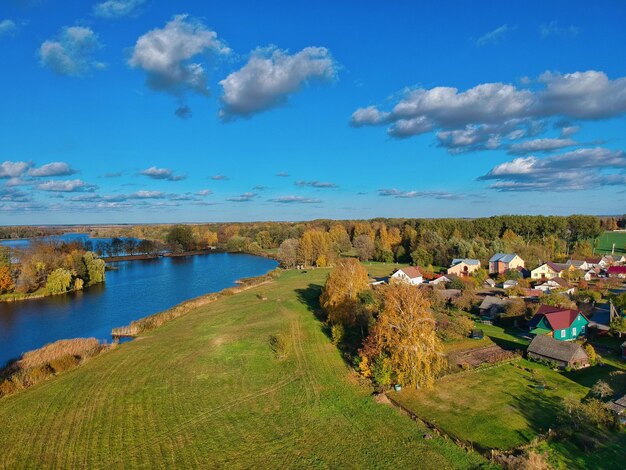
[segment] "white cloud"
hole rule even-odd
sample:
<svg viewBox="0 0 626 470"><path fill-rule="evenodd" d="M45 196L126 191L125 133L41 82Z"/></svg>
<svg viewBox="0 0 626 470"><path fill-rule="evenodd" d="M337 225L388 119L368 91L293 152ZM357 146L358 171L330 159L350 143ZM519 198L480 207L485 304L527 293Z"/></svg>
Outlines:
<svg viewBox="0 0 626 470"><path fill-rule="evenodd" d="M106 1L96 4L93 8L94 15L102 18L113 19L132 15L136 13L140 6L144 4L146 0L106 0Z"/></svg>
<svg viewBox="0 0 626 470"><path fill-rule="evenodd" d="M505 34L516 28L511 28L506 24L504 24L485 34L479 38L476 42L476 46L484 46L490 44L498 44L500 40L504 37Z"/></svg>
<svg viewBox="0 0 626 470"><path fill-rule="evenodd" d="M221 100L223 105L220 114L223 119L230 119L234 117L249 117L255 114L285 104L290 95L300 90L302 86L313 81L327 82L336 78L337 67L329 51L322 47L308 47L292 55L283 50L272 47L255 50L246 64L239 70L232 73L219 82L223 89Z"/></svg>
<svg viewBox="0 0 626 470"><path fill-rule="evenodd" d="M6 35L10 35L14 34L17 30L17 26L15 22L9 19L5 19L0 21L0 38Z"/></svg>
<svg viewBox="0 0 626 470"><path fill-rule="evenodd" d="M498 180L489 187L501 191L550 191L591 189L602 186L626 184L626 156L623 152L598 147L579 149L560 154L556 154L541 158L535 156L521 157L498 165L478 180Z"/></svg>
<svg viewBox="0 0 626 470"><path fill-rule="evenodd" d="M492 148L501 147L503 140L514 140L524 137L531 137L545 130L545 119L563 119L590 120L610 118L626 113L626 77L610 80L604 72L590 71L565 74L546 72L541 75L536 83L528 83L521 87L503 83L484 83L464 91L449 87L420 88L406 90L398 99L389 112L374 106L356 109L349 123L356 127L370 125L388 125L388 134L394 137L404 138L436 130L441 145L456 151L490 148L485 143L489 141ZM565 139L577 131L578 127L571 124L563 127L561 139Z"/></svg>
<svg viewBox="0 0 626 470"><path fill-rule="evenodd" d="M573 146L580 144L572 139L552 138L542 138L540 139L536 139L514 144L510 146L508 153L511 154L524 154L536 152L547 152Z"/></svg>
<svg viewBox="0 0 626 470"><path fill-rule="evenodd" d="M27 170L32 167L32 163L30 162L16 161L18 162L9 161L5 161L0 164L0 179L11 178L18 178L25 174Z"/></svg>
<svg viewBox="0 0 626 470"><path fill-rule="evenodd" d="M97 186L88 184L78 178L73 180L53 180L38 184L35 188L43 191L66 192L90 192L96 190Z"/></svg>
<svg viewBox="0 0 626 470"><path fill-rule="evenodd" d="M67 176L76 173L67 163L63 162L53 162L42 166L38 168L32 168L28 173L29 176L38 177Z"/></svg>
<svg viewBox="0 0 626 470"><path fill-rule="evenodd" d="M212 191L208 189L204 189L199 191L198 192L197 190L196 195L201 196L208 196L213 194L213 191Z"/></svg>
<svg viewBox="0 0 626 470"><path fill-rule="evenodd" d="M173 170L165 168L158 168L153 166L141 171L140 174L148 177L152 179L160 180L177 181L185 180L186 176L184 175L178 175L174 174Z"/></svg>
<svg viewBox="0 0 626 470"><path fill-rule="evenodd" d="M573 25L570 25L566 27L561 26L556 20L554 20L547 23L544 23L539 26L540 33L543 39L549 36L577 36L580 32L579 28Z"/></svg>
<svg viewBox="0 0 626 470"><path fill-rule="evenodd" d="M59 75L76 76L82 76L93 70L105 68L104 64L93 59L94 54L100 47L97 35L88 27L73 26L73 27L64 27L57 39L47 40L40 46L39 53L41 65L50 69Z"/></svg>
<svg viewBox="0 0 626 470"><path fill-rule="evenodd" d="M307 204L318 203L322 202L319 198L310 198L298 196L291 195L289 196L284 196L268 199L269 202L284 204Z"/></svg>
<svg viewBox="0 0 626 470"><path fill-rule="evenodd" d="M430 198L448 200L455 200L462 199L462 196L458 194L442 191L404 191L394 188L390 189L378 189L379 196L399 198Z"/></svg>
<svg viewBox="0 0 626 470"><path fill-rule="evenodd" d="M231 197L226 199L227 201L236 202L248 202L252 200L257 197L257 194L253 192L247 192L237 196Z"/></svg>
<svg viewBox="0 0 626 470"><path fill-rule="evenodd" d="M187 92L194 92L204 96L209 96L206 71L201 63L191 61L196 57L202 54L225 55L230 53L230 49L219 40L217 33L207 28L200 22L185 15L177 15L162 28L154 29L143 35L138 39L133 49L132 55L128 62L131 67L143 70L147 73L146 83L153 90L165 92L181 97ZM188 117L189 112L185 112L183 117Z"/></svg>
<svg viewBox="0 0 626 470"><path fill-rule="evenodd" d="M215 181L225 181L230 179L225 175L219 174L217 175L215 175L211 176L211 179Z"/></svg>
<svg viewBox="0 0 626 470"><path fill-rule="evenodd" d="M294 183L296 186L303 187L310 187L320 189L328 189L337 188L337 184L329 182L313 181L304 181L300 180L302 181L297 181Z"/></svg>

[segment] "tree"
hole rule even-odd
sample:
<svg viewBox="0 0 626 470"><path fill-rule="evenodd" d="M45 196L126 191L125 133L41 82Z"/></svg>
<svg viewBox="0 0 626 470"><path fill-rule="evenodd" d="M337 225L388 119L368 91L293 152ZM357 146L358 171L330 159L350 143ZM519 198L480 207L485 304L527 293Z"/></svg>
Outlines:
<svg viewBox="0 0 626 470"><path fill-rule="evenodd" d="M274 246L273 241L271 235L269 231L262 231L258 232L255 238L256 243L262 248L265 249L269 249L273 247Z"/></svg>
<svg viewBox="0 0 626 470"><path fill-rule="evenodd" d="M429 301L423 291L405 283L395 283L384 287L384 307L366 343L365 350L370 351L374 358L387 357L389 366L393 372L398 383L413 387L431 387L435 379L446 365L439 340L435 331L435 320L431 312Z"/></svg>
<svg viewBox="0 0 626 470"><path fill-rule="evenodd" d="M63 293L67 292L71 284L72 276L70 272L66 269L62 268L58 268L51 273L48 277L46 284L46 289L49 293L54 295Z"/></svg>
<svg viewBox="0 0 626 470"><path fill-rule="evenodd" d="M15 283L11 273L11 269L6 265L2 265L4 266L0 266L0 294L11 292L15 289Z"/></svg>
<svg viewBox="0 0 626 470"><path fill-rule="evenodd" d="M283 267L288 268L294 268L297 263L297 257L299 241L296 239L291 238L286 240L282 242L278 250L277 256L279 261Z"/></svg>
<svg viewBox="0 0 626 470"><path fill-rule="evenodd" d="M345 228L342 224L335 224L331 226L329 231L330 239L331 237L332 249L337 253L344 253L349 251L352 247L351 241L349 236Z"/></svg>
<svg viewBox="0 0 626 470"><path fill-rule="evenodd" d="M359 294L369 289L369 283L367 271L355 258L345 258L339 260L336 266L329 274L327 280L320 298L320 304L327 314L329 323L334 324L342 324L347 326L351 326L355 324L362 310Z"/></svg>
<svg viewBox="0 0 626 470"><path fill-rule="evenodd" d="M412 261L414 265L423 266L428 266L433 264L433 257L431 253L422 247L419 247L412 251L410 255Z"/></svg>
<svg viewBox="0 0 626 470"><path fill-rule="evenodd" d="M96 257L96 255L92 252L88 252L83 255L83 259L85 264L87 268L88 275L87 284L92 285L104 282L105 280L105 262L101 259Z"/></svg>
<svg viewBox="0 0 626 470"><path fill-rule="evenodd" d="M374 253L375 247L374 243L371 238L367 235L359 235L354 241L354 248L356 249L358 257L362 261L368 261L372 259Z"/></svg>
<svg viewBox="0 0 626 470"><path fill-rule="evenodd" d="M620 339L624 332L626 332L626 318L618 315L610 323L610 331L613 335L617 335Z"/></svg>
<svg viewBox="0 0 626 470"><path fill-rule="evenodd" d="M192 230L190 226L182 225L177 225L172 227L171 227L167 234L165 239L167 243L173 245L180 244L184 250L188 251L196 248L196 242L194 238Z"/></svg>
<svg viewBox="0 0 626 470"><path fill-rule="evenodd" d="M591 364L596 364L597 360L597 354L594 348L589 342L584 345L584 349L588 357Z"/></svg>
<svg viewBox="0 0 626 470"><path fill-rule="evenodd" d="M591 394L597 398L601 399L605 399L613 395L614 393L613 389L606 382L602 380L598 380L591 389Z"/></svg>

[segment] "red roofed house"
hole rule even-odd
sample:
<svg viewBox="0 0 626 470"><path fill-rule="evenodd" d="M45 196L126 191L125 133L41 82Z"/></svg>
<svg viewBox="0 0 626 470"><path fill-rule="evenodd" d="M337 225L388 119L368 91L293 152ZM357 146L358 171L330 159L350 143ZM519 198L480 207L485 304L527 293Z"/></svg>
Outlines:
<svg viewBox="0 0 626 470"><path fill-rule="evenodd" d="M574 340L581 336L585 336L589 320L578 310L565 309L545 305L541 305L534 317L530 321L529 326L532 333L537 335L544 334L552 337L557 340L564 341Z"/></svg>
<svg viewBox="0 0 626 470"><path fill-rule="evenodd" d="M626 266L610 266L607 270L607 274L609 277L616 278L626 278Z"/></svg>
<svg viewBox="0 0 626 470"><path fill-rule="evenodd" d="M395 272L391 277L391 278L414 285L423 284L423 275L420 270L418 266L410 266L408 267L402 268Z"/></svg>

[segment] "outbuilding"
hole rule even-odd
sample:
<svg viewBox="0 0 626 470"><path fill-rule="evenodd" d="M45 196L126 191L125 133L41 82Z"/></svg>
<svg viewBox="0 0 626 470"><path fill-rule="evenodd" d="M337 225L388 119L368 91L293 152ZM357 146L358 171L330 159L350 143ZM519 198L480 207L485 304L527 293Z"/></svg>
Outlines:
<svg viewBox="0 0 626 470"><path fill-rule="evenodd" d="M536 335L528 347L527 354L529 358L538 361L547 361L555 364L562 369L567 367L575 369L586 367L590 365L589 359L585 351L580 344L573 342L568 342L556 340L547 335Z"/></svg>

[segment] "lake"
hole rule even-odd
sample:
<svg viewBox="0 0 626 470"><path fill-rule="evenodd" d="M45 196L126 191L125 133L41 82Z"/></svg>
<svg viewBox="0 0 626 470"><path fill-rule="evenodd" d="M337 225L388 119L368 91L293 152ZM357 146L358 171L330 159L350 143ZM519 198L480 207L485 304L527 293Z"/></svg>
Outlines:
<svg viewBox="0 0 626 470"><path fill-rule="evenodd" d="M132 321L167 309L185 300L233 286L238 279L262 275L277 267L276 261L260 257L242 254L215 253L206 255L108 263L117 270L107 271L105 284L88 288L81 292L11 303L0 303L0 368L9 360L20 356L23 352L35 349L53 341L81 337L93 337L111 342L111 328L127 325Z"/></svg>

